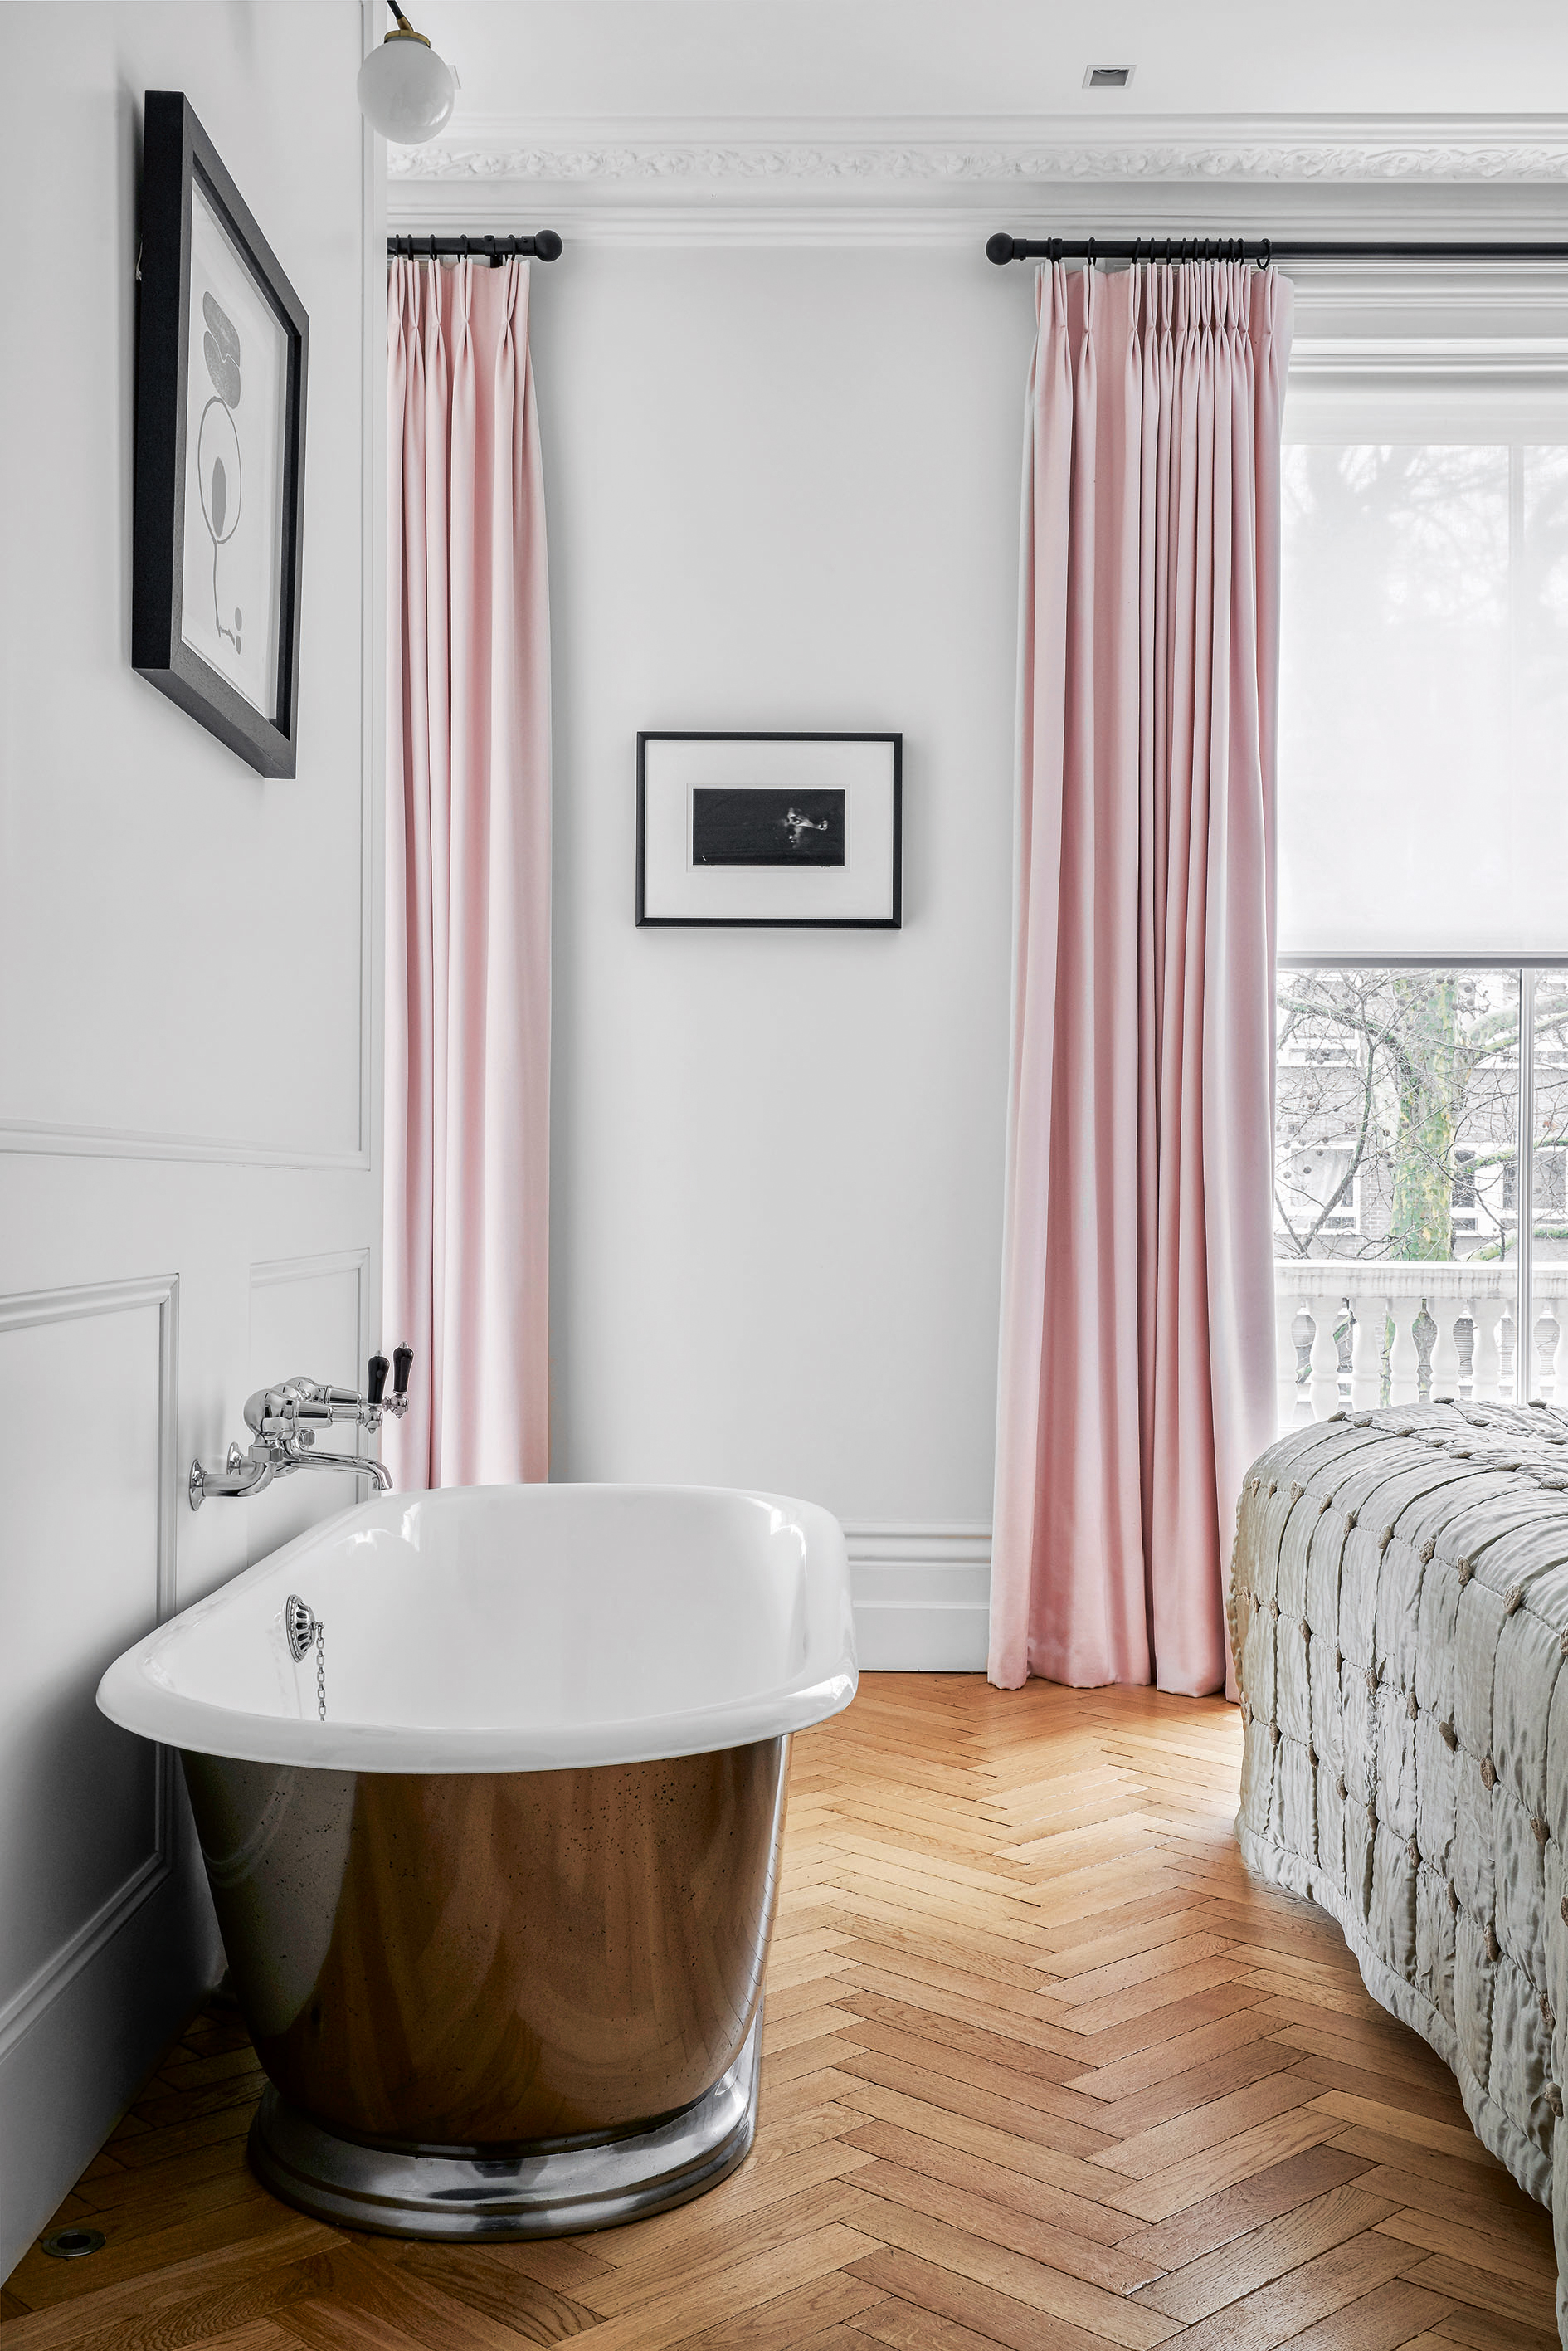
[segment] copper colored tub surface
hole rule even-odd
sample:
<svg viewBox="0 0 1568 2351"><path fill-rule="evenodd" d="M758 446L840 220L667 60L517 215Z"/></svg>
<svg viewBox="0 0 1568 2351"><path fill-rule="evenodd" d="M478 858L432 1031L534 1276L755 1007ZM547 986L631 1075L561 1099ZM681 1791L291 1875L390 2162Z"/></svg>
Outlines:
<svg viewBox="0 0 1568 2351"><path fill-rule="evenodd" d="M185 1753L184 1768L236 1991L265 2068L287 2107L337 2140L401 2154L494 2160L644 2135L703 2100L740 2060L755 2020L774 1905L788 1741L782 1737L702 1755L576 1770L487 1774L356 1774ZM724 2168L742 2158L752 2137L751 2115ZM356 2225L410 2227L407 2215L394 2220L355 2216ZM289 2200L326 2208L273 2176Z"/></svg>

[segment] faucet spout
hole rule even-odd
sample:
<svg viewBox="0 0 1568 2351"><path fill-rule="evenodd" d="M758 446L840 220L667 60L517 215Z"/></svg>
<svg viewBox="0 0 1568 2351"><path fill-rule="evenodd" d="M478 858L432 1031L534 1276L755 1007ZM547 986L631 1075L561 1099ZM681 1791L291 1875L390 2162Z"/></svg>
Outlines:
<svg viewBox="0 0 1568 2351"><path fill-rule="evenodd" d="M384 1493L392 1489L391 1474L379 1459L368 1455L352 1455L315 1450L300 1450L296 1452L291 1446L288 1449L295 1467L300 1468L317 1468L347 1471L371 1477L379 1492Z"/></svg>

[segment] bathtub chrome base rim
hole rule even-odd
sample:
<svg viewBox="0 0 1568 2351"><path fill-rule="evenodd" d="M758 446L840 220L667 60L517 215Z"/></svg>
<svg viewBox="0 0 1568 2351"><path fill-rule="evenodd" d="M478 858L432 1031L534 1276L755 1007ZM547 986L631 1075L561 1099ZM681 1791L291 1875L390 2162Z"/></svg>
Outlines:
<svg viewBox="0 0 1568 2351"><path fill-rule="evenodd" d="M651 2129L594 2145L510 2158L471 2158L444 2152L390 2152L342 2139L291 2105L269 2084L252 2126L248 2150L251 2166L265 2187L284 2201L322 2221L375 2233L445 2241L524 2239L574 2234L623 2224L687 2201L716 2185L743 2160L753 2140L760 2076L761 2007L736 2062L701 2099Z"/></svg>

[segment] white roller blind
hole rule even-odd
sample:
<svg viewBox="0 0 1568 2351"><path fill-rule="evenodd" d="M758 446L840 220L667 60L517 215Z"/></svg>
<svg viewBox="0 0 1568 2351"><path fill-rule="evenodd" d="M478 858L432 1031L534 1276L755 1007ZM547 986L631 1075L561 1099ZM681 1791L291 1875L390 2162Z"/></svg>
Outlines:
<svg viewBox="0 0 1568 2351"><path fill-rule="evenodd" d="M1568 950L1568 432L1532 440L1501 411L1490 437L1413 438L1396 402L1389 419L1407 437L1370 438L1365 396L1343 420L1361 436L1294 441L1284 450L1280 779L1281 951L1478 953ZM1325 432L1323 403L1314 402L1311 430Z"/></svg>

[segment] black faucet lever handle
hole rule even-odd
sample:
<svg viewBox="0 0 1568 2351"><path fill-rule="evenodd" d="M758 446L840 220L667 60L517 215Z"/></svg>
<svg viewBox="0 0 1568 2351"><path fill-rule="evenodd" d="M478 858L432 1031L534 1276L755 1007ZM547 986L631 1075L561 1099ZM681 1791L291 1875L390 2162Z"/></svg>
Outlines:
<svg viewBox="0 0 1568 2351"><path fill-rule="evenodd" d="M393 1384L394 1395L399 1397L405 1397L413 1359L413 1349L406 1343L395 1347L393 1354Z"/></svg>
<svg viewBox="0 0 1568 2351"><path fill-rule="evenodd" d="M367 1393L369 1404L379 1406L383 1399L389 1367L388 1357L377 1352L369 1358Z"/></svg>

